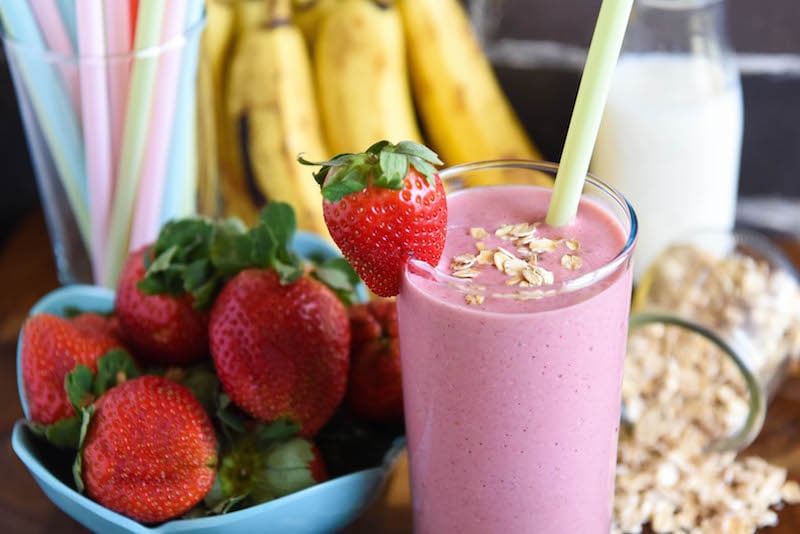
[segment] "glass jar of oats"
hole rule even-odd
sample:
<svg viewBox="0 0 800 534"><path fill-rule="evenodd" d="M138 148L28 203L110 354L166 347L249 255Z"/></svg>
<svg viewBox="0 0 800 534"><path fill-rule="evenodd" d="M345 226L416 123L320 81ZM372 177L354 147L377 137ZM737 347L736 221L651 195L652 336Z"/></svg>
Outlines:
<svg viewBox="0 0 800 534"><path fill-rule="evenodd" d="M756 233L736 230L732 232L698 232L669 246L650 266L635 289L623 391L626 421L634 426L657 424L669 430L677 440L693 440L707 448L722 450L742 450L757 436L763 423L766 407L785 376L788 368L800 361L800 288L795 267L768 238Z"/></svg>

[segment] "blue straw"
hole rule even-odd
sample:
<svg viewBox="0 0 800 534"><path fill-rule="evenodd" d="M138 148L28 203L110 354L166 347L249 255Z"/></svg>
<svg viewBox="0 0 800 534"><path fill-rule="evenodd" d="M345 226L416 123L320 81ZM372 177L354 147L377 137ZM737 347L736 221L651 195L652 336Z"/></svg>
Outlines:
<svg viewBox="0 0 800 534"><path fill-rule="evenodd" d="M56 0L60 12L66 28L73 43L73 50L78 50L77 24L77 18L75 4L75 0Z"/></svg>
<svg viewBox="0 0 800 534"><path fill-rule="evenodd" d="M175 218L192 215L196 210L197 167L196 126L196 77L200 45L200 30L193 28L202 21L204 2L200 0L191 0L187 10L187 31L191 32L187 37L181 69L170 154L167 170L167 177L162 204L161 224Z"/></svg>
<svg viewBox="0 0 800 534"><path fill-rule="evenodd" d="M187 7L187 23L186 27L188 31L195 27L200 22L205 10L205 0L190 0L190 1Z"/></svg>
<svg viewBox="0 0 800 534"><path fill-rule="evenodd" d="M23 81L58 172L77 224L87 248L90 249L90 223L88 213L86 174L81 130L70 101L59 77L47 57L47 49L34 17L27 2L18 0L0 0L0 17L10 37L15 41L7 52L16 59L14 63ZM27 51L43 57L31 58L17 57Z"/></svg>

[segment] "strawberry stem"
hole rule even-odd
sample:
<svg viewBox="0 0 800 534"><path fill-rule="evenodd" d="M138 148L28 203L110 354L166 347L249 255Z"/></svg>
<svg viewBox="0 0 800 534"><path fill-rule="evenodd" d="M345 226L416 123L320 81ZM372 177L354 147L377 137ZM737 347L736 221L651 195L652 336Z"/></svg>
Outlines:
<svg viewBox="0 0 800 534"><path fill-rule="evenodd" d="M145 255L146 277L138 283L138 288L148 295L162 294L179 295L186 293L193 295L195 308L207 309L226 282L243 270L251 268L276 270L283 284L291 284L305 273L304 261L292 250L292 242L297 226L293 208L288 203L270 202L262 211L255 226L249 229L239 220L234 218L218 221L196 218L187 218L169 222L162 229L152 249L152 257ZM335 263L330 265L325 263L326 276L317 276L320 280L330 286L329 279L334 280L337 285L333 288L344 302L356 299L355 290L359 280L350 267ZM330 275L332 270L342 271L342 275L337 277Z"/></svg>
<svg viewBox="0 0 800 534"><path fill-rule="evenodd" d="M399 190L403 188L405 178L411 166L424 177L430 186L435 183L436 166L441 166L442 162L434 151L423 145L410 141L402 141L396 144L383 140L369 147L365 152L356 154L349 153L341 154L327 161L319 162L309 162L299 155L298 160L301 164L322 167L313 176L320 186L323 197L330 202L337 202L348 195L362 190L370 185L388 189Z"/></svg>

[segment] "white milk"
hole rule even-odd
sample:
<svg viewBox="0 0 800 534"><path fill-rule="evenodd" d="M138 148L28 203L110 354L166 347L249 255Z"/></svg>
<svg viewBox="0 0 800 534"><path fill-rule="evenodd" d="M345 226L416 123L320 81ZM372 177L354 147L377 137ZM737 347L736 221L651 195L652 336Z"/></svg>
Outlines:
<svg viewBox="0 0 800 534"><path fill-rule="evenodd" d="M738 78L723 70L718 63L686 54L649 53L622 55L617 68L593 155L591 171L599 177L617 187L631 202L639 217L640 229L635 259L635 275L637 280L652 260L672 240L700 227L726 229L733 227L737 194L743 120L741 91Z"/></svg>

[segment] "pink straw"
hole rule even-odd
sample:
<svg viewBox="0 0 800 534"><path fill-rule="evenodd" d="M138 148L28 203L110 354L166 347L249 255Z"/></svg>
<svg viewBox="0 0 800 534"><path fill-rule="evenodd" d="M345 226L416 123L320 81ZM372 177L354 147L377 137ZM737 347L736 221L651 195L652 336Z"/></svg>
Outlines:
<svg viewBox="0 0 800 534"><path fill-rule="evenodd" d="M169 147L173 131L177 92L181 69L181 48L174 47L164 50L159 65L155 90L156 98L153 105L150 120L149 135L138 189L130 241L130 249L134 250L153 241L158 233L165 186ZM165 14L162 33L162 42L168 42L175 39L184 32L187 7L187 0L173 0Z"/></svg>
<svg viewBox="0 0 800 534"><path fill-rule="evenodd" d="M95 283L106 284L104 266L109 212L113 185L112 166L112 141L110 133L109 108L106 73L105 38L103 11L103 0L83 0L76 3L76 13L78 32L78 44L81 57L79 65L80 84L81 88L84 149L87 164L89 207L91 226L91 256Z"/></svg>
<svg viewBox="0 0 800 534"><path fill-rule="evenodd" d="M108 84L111 126L112 152L112 165L115 170L119 162L131 69L132 58L124 56L130 53L133 45L132 20L133 18L128 0L111 0L104 3L105 13L106 43L108 54L113 57L108 61Z"/></svg>
<svg viewBox="0 0 800 534"><path fill-rule="evenodd" d="M129 13L131 14L130 19L130 36L131 40L130 45L133 49L134 41L134 37L136 29L137 23L137 18L139 7L139 0L129 0ZM124 1L126 0L119 0Z"/></svg>
<svg viewBox="0 0 800 534"><path fill-rule="evenodd" d="M31 0L30 7L33 12L42 35L48 48L64 58L72 57L74 53L73 43L55 0ZM67 61L59 61L59 67L60 73L64 81L65 87L76 114L80 113L81 99L79 93L79 85L77 69Z"/></svg>
<svg viewBox="0 0 800 534"><path fill-rule="evenodd" d="M154 50L160 43L165 12L168 11L165 0L140 0L134 43L135 54L132 66L119 162L110 215L109 234L106 266L111 282L115 284L128 253L130 233L141 171L144 161L144 153L150 132L148 130L152 107L155 99L155 87L159 62Z"/></svg>

